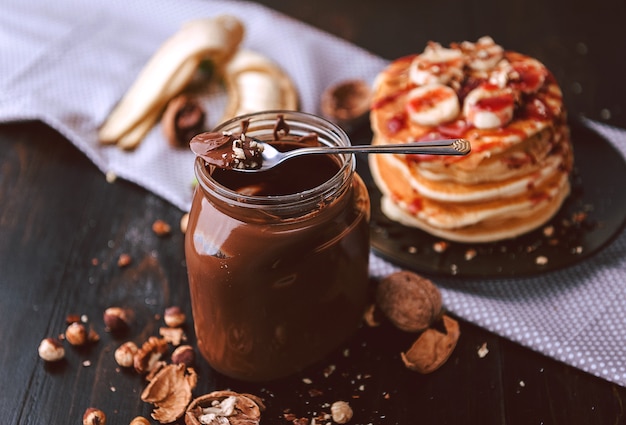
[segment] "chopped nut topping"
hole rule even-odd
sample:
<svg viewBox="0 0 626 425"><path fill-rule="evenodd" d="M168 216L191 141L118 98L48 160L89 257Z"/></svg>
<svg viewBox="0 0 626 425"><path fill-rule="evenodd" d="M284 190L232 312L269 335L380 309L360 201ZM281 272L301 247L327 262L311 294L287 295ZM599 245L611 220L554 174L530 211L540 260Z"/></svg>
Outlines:
<svg viewBox="0 0 626 425"><path fill-rule="evenodd" d="M187 339L187 338L182 328L161 327L159 330L159 335L166 341L174 346L180 346L181 342Z"/></svg>

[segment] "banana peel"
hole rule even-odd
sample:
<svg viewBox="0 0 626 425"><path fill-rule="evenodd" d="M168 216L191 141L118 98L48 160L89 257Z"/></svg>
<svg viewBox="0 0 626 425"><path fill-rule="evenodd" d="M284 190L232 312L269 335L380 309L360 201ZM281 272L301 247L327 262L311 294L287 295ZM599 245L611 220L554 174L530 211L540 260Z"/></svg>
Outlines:
<svg viewBox="0 0 626 425"><path fill-rule="evenodd" d="M115 107L99 130L98 135L100 142L106 144L116 144L125 149L135 148L158 119L168 101L183 90L188 85L202 61L210 59L216 68L224 66L236 51L243 38L244 26L237 18L226 15L216 17L193 20L184 24L178 32L168 39L163 44L144 67L130 88Z"/></svg>
<svg viewBox="0 0 626 425"><path fill-rule="evenodd" d="M136 148L151 129L158 121L169 101L186 89L192 82L196 73L207 61L211 63L213 79L222 77L228 100L222 117L222 121L243 114L267 110L296 110L298 106L297 90L290 76L272 60L257 52L239 49L245 30L243 23L235 17L229 15L193 20L186 23L159 48L142 70L132 85L112 111L97 133L102 144L114 144L123 149L130 150Z"/></svg>

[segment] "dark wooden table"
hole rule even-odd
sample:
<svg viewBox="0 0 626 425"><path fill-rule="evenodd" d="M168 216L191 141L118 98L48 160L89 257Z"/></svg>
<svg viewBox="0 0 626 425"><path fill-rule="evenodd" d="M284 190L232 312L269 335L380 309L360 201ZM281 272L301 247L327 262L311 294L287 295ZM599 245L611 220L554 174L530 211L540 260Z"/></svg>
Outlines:
<svg viewBox="0 0 626 425"><path fill-rule="evenodd" d="M145 383L137 374L118 369L112 354L117 346L127 338L140 342L157 333L165 306L180 305L190 318L185 327L190 343L194 344L182 236L177 227L183 212L151 193L122 180L109 184L95 166L67 140L41 122L25 122L0 125L0 404L1 424L79 424L86 407L95 406L108 413L108 424L126 424L138 414L148 417L152 407L139 399ZM341 399L349 401L355 411L351 424L625 424L625 389L540 355L461 320L461 337L451 358L441 369L427 376L406 371L398 356L411 338L388 327L364 328L328 359L292 378L263 385L240 383L214 373L201 358L195 362L200 381L194 395L225 388L257 394L268 402L262 423L283 424L285 410L304 418L329 409L326 403ZM430 38L445 43L489 35L508 48L530 54L545 62L561 82L570 112L626 128L625 94L626 56L626 4L621 0L590 2L519 0L504 2L492 0L420 2L315 0L311 1L264 0L264 4L344 38L388 59L419 51ZM62 334L69 314L85 315L102 339L82 349L67 348L65 361L46 365L36 354L41 338ZM135 318L127 334L117 337L105 331L101 316L105 308L120 304L134 309ZM173 228L171 235L159 238L150 228L156 219L166 220ZM130 265L120 268L116 262L123 252L133 257ZM477 351L485 342L490 352L482 359ZM337 369L326 378L324 371L331 364Z"/></svg>

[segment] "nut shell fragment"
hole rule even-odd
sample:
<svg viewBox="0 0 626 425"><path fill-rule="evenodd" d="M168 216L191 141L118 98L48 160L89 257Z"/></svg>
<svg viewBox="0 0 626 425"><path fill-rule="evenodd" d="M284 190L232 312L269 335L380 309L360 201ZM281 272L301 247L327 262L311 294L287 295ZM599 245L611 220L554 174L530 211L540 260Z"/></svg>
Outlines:
<svg viewBox="0 0 626 425"><path fill-rule="evenodd" d="M261 412L266 408L259 397L249 394L230 391L216 391L197 398L192 401L185 414L185 425L219 424L242 425L256 425L260 424Z"/></svg>
<svg viewBox="0 0 626 425"><path fill-rule="evenodd" d="M150 372L158 363L161 358L168 348L167 341L163 339L152 336L142 345L134 357L133 364L136 371L141 374Z"/></svg>
<svg viewBox="0 0 626 425"><path fill-rule="evenodd" d="M446 315L443 315L443 324L445 328L445 334L435 328L430 328L423 332L413 344L408 351L401 353L402 360L407 368L420 373L426 374L434 371L444 364L453 352L460 335L460 329L457 321Z"/></svg>
<svg viewBox="0 0 626 425"><path fill-rule="evenodd" d="M389 320L399 329L410 332L419 332L426 329L440 317L442 308L442 297L437 287L428 279L409 271L399 271L388 276L382 280L378 286L376 296L376 304Z"/></svg>
<svg viewBox="0 0 626 425"><path fill-rule="evenodd" d="M192 391L195 387L197 382L197 376L194 370L185 366L183 363L178 365L167 365L162 367L154 376L150 378L150 382L141 394L141 400L145 402L152 403L155 407L151 415L153 418L161 423L170 423L182 417L192 397Z"/></svg>

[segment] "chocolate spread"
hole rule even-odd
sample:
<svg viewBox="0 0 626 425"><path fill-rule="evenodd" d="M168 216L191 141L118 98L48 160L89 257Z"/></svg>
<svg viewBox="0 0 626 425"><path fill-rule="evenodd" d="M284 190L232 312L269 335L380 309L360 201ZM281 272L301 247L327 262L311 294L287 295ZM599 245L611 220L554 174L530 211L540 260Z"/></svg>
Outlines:
<svg viewBox="0 0 626 425"><path fill-rule="evenodd" d="M350 175L337 196L315 203L315 207L288 217L274 215L270 208L233 205L215 197L203 180L212 181L237 193L252 194L256 197L304 193L323 184L340 172L341 164L335 157L324 155L309 155L290 160L269 171L254 173L241 173L234 170L205 168L199 175L200 185L194 196L185 246L193 313L199 350L215 369L234 378L256 381L270 380L291 374L319 360L342 343L359 325L365 307L368 277L369 229L368 223L369 199L365 185L355 173ZM290 149L301 144L296 138L282 136L276 147Z"/></svg>

